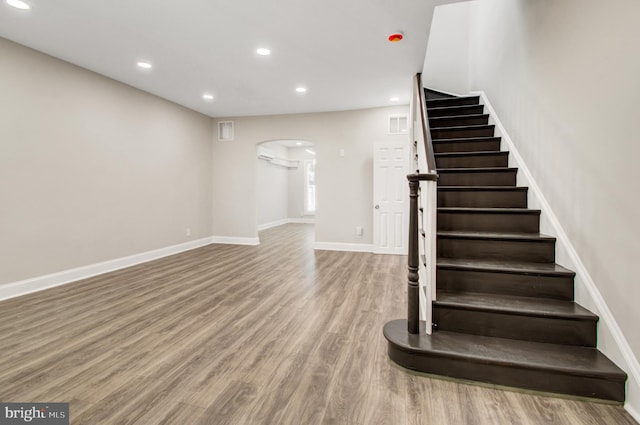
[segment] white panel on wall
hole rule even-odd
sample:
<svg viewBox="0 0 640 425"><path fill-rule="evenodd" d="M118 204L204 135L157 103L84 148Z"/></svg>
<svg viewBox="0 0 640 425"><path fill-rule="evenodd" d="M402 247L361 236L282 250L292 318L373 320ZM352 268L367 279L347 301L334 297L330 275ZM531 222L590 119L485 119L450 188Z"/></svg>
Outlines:
<svg viewBox="0 0 640 425"><path fill-rule="evenodd" d="M379 246L383 248L388 248L389 246L388 236L389 220L389 214L385 213L380 213L380 239Z"/></svg>
<svg viewBox="0 0 640 425"><path fill-rule="evenodd" d="M393 233L395 237L395 242L393 245L394 248L400 250L404 248L404 228L405 224L404 221L406 218L404 214L400 213L394 213L394 226L395 228Z"/></svg>
<svg viewBox="0 0 640 425"><path fill-rule="evenodd" d="M218 141L234 141L234 121L219 121L218 124Z"/></svg>

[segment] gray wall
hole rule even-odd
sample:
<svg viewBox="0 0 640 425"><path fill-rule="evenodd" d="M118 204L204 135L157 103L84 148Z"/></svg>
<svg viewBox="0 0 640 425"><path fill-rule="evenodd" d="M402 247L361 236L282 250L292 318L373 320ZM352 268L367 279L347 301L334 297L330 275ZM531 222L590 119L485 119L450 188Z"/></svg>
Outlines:
<svg viewBox="0 0 640 425"><path fill-rule="evenodd" d="M293 139L314 141L317 152L318 213L316 217L317 242L370 244L372 240L372 152L375 141L406 140L407 136L387 135L388 115L408 112L407 106L327 113L237 118L233 142L217 142L215 120L89 71L0 38L0 237L0 284L38 277L209 237L257 239L257 175L256 145L266 140ZM297 217L301 199L286 206ZM364 238L355 238L355 226L364 227Z"/></svg>
<svg viewBox="0 0 640 425"><path fill-rule="evenodd" d="M316 229L316 242L372 244L372 167L374 142L388 140L408 140L407 135L388 135L388 117L392 114L408 114L408 105L351 111L253 117L222 118L223 122L231 119L235 124L235 140L230 142L213 141L214 201L223 206L213 209L213 235L226 237L257 238L256 183L256 145L266 140L290 139L305 140L314 143L316 152L317 196ZM362 226L364 230L363 238L355 238L355 226ZM340 149L344 149L344 156L340 156Z"/></svg>
<svg viewBox="0 0 640 425"><path fill-rule="evenodd" d="M211 119L207 117L101 76L0 38L0 260L0 284L56 272L177 244L212 235L212 206ZM186 228L191 228L191 236L186 237Z"/></svg>

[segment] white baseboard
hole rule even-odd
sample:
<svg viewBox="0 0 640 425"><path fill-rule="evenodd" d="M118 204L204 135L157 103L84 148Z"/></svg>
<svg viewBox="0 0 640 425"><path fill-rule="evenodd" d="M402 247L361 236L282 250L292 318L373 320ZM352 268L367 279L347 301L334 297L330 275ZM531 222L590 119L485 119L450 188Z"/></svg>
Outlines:
<svg viewBox="0 0 640 425"><path fill-rule="evenodd" d="M259 225L258 227L258 231L260 231L279 226L289 223L289 219L283 219L275 221Z"/></svg>
<svg viewBox="0 0 640 425"><path fill-rule="evenodd" d="M372 244L372 253L382 255L402 255L406 256L407 254L408 249L406 248L401 249L387 248L382 249L380 248L375 248Z"/></svg>
<svg viewBox="0 0 640 425"><path fill-rule="evenodd" d="M529 188L530 199L540 208L545 219L551 227L546 232L557 238L556 251L563 254L564 265L576 272L575 284L582 287L583 291L575 291L582 293L588 299L578 301L593 309L600 318L598 328L598 348L628 374L627 389L627 400L624 408L640 423L640 368L640 364L590 274L578 254L524 161L497 115L484 91L476 91L469 94L480 96L482 101L495 124L498 134L506 145L518 169L518 179L524 182Z"/></svg>
<svg viewBox="0 0 640 425"><path fill-rule="evenodd" d="M315 218L287 218L268 223L262 224L258 226L258 231L260 231L279 226L287 224L315 224Z"/></svg>
<svg viewBox="0 0 640 425"><path fill-rule="evenodd" d="M626 400L624 406L625 410L640 424L640 382L630 376L628 379L627 385Z"/></svg>
<svg viewBox="0 0 640 425"><path fill-rule="evenodd" d="M369 253L373 252L373 244L361 244L347 243L325 242L315 242L314 247L315 250L341 251L360 252L365 252Z"/></svg>
<svg viewBox="0 0 640 425"><path fill-rule="evenodd" d="M154 250L89 265L32 278L0 285L0 301L55 287L135 265L215 243L220 244L253 245L259 245L259 238L212 236Z"/></svg>
<svg viewBox="0 0 640 425"><path fill-rule="evenodd" d="M200 239L154 250L106 261L59 272L28 279L0 285L0 300L3 300L20 296L84 279L164 257L204 246L212 243L213 241L211 237Z"/></svg>
<svg viewBox="0 0 640 425"><path fill-rule="evenodd" d="M288 218L288 223L297 224L315 224L315 218L290 218L289 220Z"/></svg>
<svg viewBox="0 0 640 425"><path fill-rule="evenodd" d="M212 243L219 244L247 245L251 245L252 246L260 244L258 236L254 238L244 237L239 237L217 236L211 237Z"/></svg>

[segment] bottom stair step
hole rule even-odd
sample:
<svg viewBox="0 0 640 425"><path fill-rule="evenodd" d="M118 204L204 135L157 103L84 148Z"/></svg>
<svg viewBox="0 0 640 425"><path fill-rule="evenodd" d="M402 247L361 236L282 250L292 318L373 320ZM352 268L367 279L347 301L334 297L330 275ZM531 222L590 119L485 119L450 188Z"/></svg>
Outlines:
<svg viewBox="0 0 640 425"><path fill-rule="evenodd" d="M384 336L389 341L388 350L390 358L399 365L409 369L426 373L526 389L620 402L624 402L626 374L595 348L560 345L465 334L437 330L431 335L425 335L423 321L419 335L408 334L406 319L397 319L384 324Z"/></svg>

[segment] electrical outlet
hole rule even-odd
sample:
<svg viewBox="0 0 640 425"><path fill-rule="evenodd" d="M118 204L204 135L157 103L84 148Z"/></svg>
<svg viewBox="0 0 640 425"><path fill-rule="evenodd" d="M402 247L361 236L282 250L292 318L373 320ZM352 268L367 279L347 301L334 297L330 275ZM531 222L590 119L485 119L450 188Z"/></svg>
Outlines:
<svg viewBox="0 0 640 425"><path fill-rule="evenodd" d="M186 228L185 233L186 236L191 236L191 228Z"/></svg>
<svg viewBox="0 0 640 425"><path fill-rule="evenodd" d="M361 226L356 226L356 232L355 230L356 237L361 238L363 235L363 227Z"/></svg>

